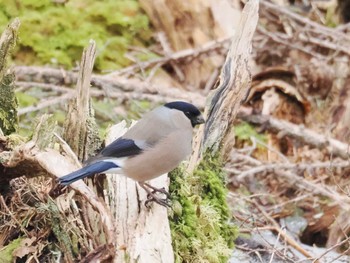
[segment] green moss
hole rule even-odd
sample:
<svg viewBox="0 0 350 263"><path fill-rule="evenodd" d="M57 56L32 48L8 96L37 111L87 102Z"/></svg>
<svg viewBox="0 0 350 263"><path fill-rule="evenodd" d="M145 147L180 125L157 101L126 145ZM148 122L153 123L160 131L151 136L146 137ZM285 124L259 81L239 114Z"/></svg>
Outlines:
<svg viewBox="0 0 350 263"><path fill-rule="evenodd" d="M174 251L175 251L176 262L208 262L212 263L221 262L226 262L232 252L233 242L237 234L236 228L230 222L230 212L226 200L227 191L225 185L224 174L222 170L222 164L218 157L213 157L207 154L192 175L183 176L180 168L174 171L170 174L171 178L170 190L172 197L174 209L170 219Z"/></svg>
<svg viewBox="0 0 350 263"><path fill-rule="evenodd" d="M73 254L78 256L79 252L79 251L77 243L77 238L75 237L73 232L68 232L62 227L67 223L61 215L57 206L53 200L52 199L48 199L48 203L46 205L42 204L41 205L39 209L43 211L47 211L48 214L50 214L50 221L53 233L59 242L60 243L60 247L64 249L65 253L67 253L71 256L68 257L73 257Z"/></svg>
<svg viewBox="0 0 350 263"><path fill-rule="evenodd" d="M12 254L15 249L21 247L22 240L24 240L24 238L17 238L9 243L8 245L0 249L0 263L10 263L14 262L14 257Z"/></svg>
<svg viewBox="0 0 350 263"><path fill-rule="evenodd" d="M14 74L9 74L4 76L2 80L0 80L0 128L6 136L13 133L17 130L18 125L17 110L17 100L15 96L14 89L14 78L15 78Z"/></svg>
<svg viewBox="0 0 350 263"><path fill-rule="evenodd" d="M330 6L326 11L326 13L325 20L326 18L326 23L325 23L327 27L335 28L335 27L339 25L340 21L339 16L339 14L337 14L337 9L336 5L332 5L334 6Z"/></svg>
<svg viewBox="0 0 350 263"><path fill-rule="evenodd" d="M254 137L261 141L266 142L267 140L265 135L260 134L256 131L252 125L246 122L242 122L237 125L234 126L234 133L238 140L250 140L251 137Z"/></svg>
<svg viewBox="0 0 350 263"><path fill-rule="evenodd" d="M39 101L38 98L31 95L27 93L20 92L16 92L16 96L18 100L19 107L22 108L34 105Z"/></svg>
<svg viewBox="0 0 350 263"><path fill-rule="evenodd" d="M20 22L16 18L6 29L2 34L0 46L0 134L8 135L16 131L18 126L17 109L18 104L15 95L14 91L15 87L14 85L15 75L12 73L8 73L7 64L9 58L16 44L18 30Z"/></svg>
<svg viewBox="0 0 350 263"><path fill-rule="evenodd" d="M71 0L63 4L58 4L48 0L21 0L17 1L5 0L0 2L0 21L5 21L0 27L14 17L20 17L22 25L19 44L15 58L23 64L54 64L72 67L80 60L81 52L91 39L95 40L99 49L95 65L98 70L123 68L133 62L123 56L129 46L137 46L141 43L147 43L151 38L151 33L147 16L141 10L137 0L106 0L102 1L86 0Z"/></svg>

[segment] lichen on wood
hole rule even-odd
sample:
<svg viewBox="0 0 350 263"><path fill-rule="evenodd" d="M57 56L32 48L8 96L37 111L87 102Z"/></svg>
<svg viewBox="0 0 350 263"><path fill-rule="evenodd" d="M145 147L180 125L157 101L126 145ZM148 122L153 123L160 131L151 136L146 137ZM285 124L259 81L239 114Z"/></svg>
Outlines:
<svg viewBox="0 0 350 263"><path fill-rule="evenodd" d="M18 104L15 95L14 90L15 86L14 83L15 77L13 73L7 69L7 62L16 43L20 23L19 19L15 19L6 29L1 36L0 41L0 134L2 133L8 135L16 131L18 126L17 112L17 108Z"/></svg>

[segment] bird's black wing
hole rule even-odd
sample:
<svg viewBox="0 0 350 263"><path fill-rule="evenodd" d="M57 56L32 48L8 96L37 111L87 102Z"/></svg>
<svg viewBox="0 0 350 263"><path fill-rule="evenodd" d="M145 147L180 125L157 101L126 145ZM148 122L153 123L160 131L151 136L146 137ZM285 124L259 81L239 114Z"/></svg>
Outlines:
<svg viewBox="0 0 350 263"><path fill-rule="evenodd" d="M104 157L111 157L118 158L131 156L139 154L142 152L142 149L138 147L132 139L119 138L104 148L99 154L99 156Z"/></svg>

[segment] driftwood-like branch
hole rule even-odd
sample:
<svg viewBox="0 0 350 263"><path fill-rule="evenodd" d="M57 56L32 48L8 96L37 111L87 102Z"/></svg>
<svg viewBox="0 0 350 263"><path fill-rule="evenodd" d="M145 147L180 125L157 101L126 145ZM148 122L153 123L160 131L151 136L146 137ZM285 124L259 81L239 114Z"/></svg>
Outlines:
<svg viewBox="0 0 350 263"><path fill-rule="evenodd" d="M304 16L299 15L295 12L293 12L286 8L269 2L265 0L260 0L260 1L262 8L271 10L279 14L284 15L303 25L304 28L309 28L325 37L329 37L336 40L341 46L342 41L340 40L349 41L350 41L350 37L346 34L342 32L320 24L311 20Z"/></svg>
<svg viewBox="0 0 350 263"><path fill-rule="evenodd" d="M217 88L212 92L210 104L207 111L207 120L205 126L200 129L198 138L194 147L195 151L191 158L189 166L189 171L193 170L196 164L201 157L201 152L206 149L211 148L211 152L215 153L225 139L237 114L242 101L250 88L251 79L251 75L249 67L249 62L253 36L257 25L259 4L259 0L250 0L244 7L239 25L237 31L232 40L231 45L220 75L220 81Z"/></svg>
<svg viewBox="0 0 350 263"><path fill-rule="evenodd" d="M208 111L208 119L205 126L204 139L203 143L205 148L211 148L215 152L219 147L223 139L230 130L230 126L235 118L242 102L250 87L251 79L251 74L249 66L249 62L253 37L258 21L258 15L259 1L251 0L246 5L242 12L242 15L238 29L233 39L227 56L220 75L220 81L218 87L213 93L211 102Z"/></svg>
<svg viewBox="0 0 350 263"><path fill-rule="evenodd" d="M329 169L346 168L350 166L349 161L335 162L302 163L284 163L280 164L276 163L271 163L265 164L258 161L258 163L243 171L227 168L227 172L231 172L236 175L231 177L230 182L242 182L248 178L257 174L262 173L273 173L277 174L281 178L285 178L288 183L290 187L296 188L303 191L308 191L314 194L317 194L325 196L336 202L337 204L345 209L350 209L350 200L348 196L338 193L337 191L326 185L322 185L308 180L297 174L299 174L305 170L316 169ZM239 155L244 159L252 164L251 157L243 155ZM299 171L297 173L293 171Z"/></svg>
<svg viewBox="0 0 350 263"><path fill-rule="evenodd" d="M289 136L296 139L320 149L325 149L331 154L342 158L347 160L349 157L349 145L330 137L325 136L318 133L312 130L308 129L303 126L293 124L289 122L277 119L269 116L257 115L253 115L239 114L239 118L250 123L262 125L266 129L276 132L280 132L284 135Z"/></svg>
<svg viewBox="0 0 350 263"><path fill-rule="evenodd" d="M229 181L241 181L245 179L246 177L255 175L255 174L263 172L271 172L283 169L284 170L295 170L302 171L310 169L333 168L345 168L350 166L350 164L347 160L342 162L324 162L318 163L320 162L314 163L284 163L280 164L278 163L266 164L262 164L262 163L258 166L248 170L240 172L239 175L236 176ZM232 170L228 169L227 170L231 172L231 171Z"/></svg>

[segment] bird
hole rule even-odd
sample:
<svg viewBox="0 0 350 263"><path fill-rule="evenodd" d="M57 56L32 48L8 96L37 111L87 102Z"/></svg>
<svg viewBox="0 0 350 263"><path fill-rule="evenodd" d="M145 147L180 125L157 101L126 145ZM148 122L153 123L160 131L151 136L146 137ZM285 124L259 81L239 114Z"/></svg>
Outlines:
<svg viewBox="0 0 350 263"><path fill-rule="evenodd" d="M203 116L198 108L190 103L182 101L173 101L158 107L147 113L122 136L118 138L104 148L95 156L90 158L84 163L82 168L57 179L61 185L68 185L78 180L100 173L109 173L122 174L136 181L148 194L146 204L153 201L163 206L169 206L168 201L170 194L163 188L156 188L146 182L171 171L190 155L192 150L192 144L193 128L198 125L205 123ZM159 198L155 193L161 193L166 195L165 199Z"/></svg>

